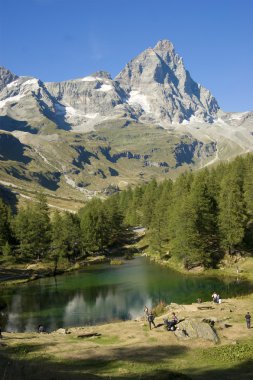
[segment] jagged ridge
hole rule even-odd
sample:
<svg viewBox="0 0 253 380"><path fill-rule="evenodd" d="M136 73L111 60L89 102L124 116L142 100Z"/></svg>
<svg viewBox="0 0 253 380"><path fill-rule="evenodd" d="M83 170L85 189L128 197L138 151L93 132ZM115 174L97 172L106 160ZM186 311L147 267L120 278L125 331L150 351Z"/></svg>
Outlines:
<svg viewBox="0 0 253 380"><path fill-rule="evenodd" d="M180 123L194 116L203 121L209 122L213 121L219 109L218 103L208 90L194 82L185 68L182 59L175 51L172 43L166 40L162 40L153 48L149 48L128 63L113 81L109 73L100 71L86 77L57 83L44 83L37 79L29 77L18 77L4 68L0 69L0 116L6 116L7 114L17 120L28 120L31 125L40 112L47 118L55 123L60 128L82 132L86 132L102 121L109 118L126 118L141 122L166 126L172 123ZM31 113L28 115L28 108Z"/></svg>

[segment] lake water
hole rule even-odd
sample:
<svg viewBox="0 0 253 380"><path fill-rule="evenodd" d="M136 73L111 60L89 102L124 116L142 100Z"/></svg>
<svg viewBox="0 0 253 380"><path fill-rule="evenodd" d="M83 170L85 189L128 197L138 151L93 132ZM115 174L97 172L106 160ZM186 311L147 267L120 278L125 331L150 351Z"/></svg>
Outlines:
<svg viewBox="0 0 253 380"><path fill-rule="evenodd" d="M168 303L193 303L199 297L206 301L211 299L211 294L215 291L219 293L222 298L245 294L253 290L253 284L244 281L228 280L198 276L186 276L152 263L147 258L139 257L123 265L117 266L106 264L91 266L80 271L62 275L55 278L47 278L14 287L2 288L0 298L8 304L7 308L0 313L0 324L5 331L37 331L37 326L41 323L50 331L63 327L92 325L115 320L122 320L133 319L143 314L144 305L150 307L161 301Z"/></svg>

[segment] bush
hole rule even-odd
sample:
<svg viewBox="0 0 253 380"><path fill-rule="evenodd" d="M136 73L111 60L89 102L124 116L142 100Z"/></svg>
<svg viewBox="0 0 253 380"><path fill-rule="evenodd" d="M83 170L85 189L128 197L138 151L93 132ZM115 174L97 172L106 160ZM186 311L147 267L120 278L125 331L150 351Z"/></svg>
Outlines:
<svg viewBox="0 0 253 380"><path fill-rule="evenodd" d="M154 316L157 316L155 317L162 315L166 312L166 304L162 301L160 301L157 305L153 307L153 312Z"/></svg>
<svg viewBox="0 0 253 380"><path fill-rule="evenodd" d="M123 261L119 259L114 259L110 261L110 264L113 265L122 265L123 263Z"/></svg>

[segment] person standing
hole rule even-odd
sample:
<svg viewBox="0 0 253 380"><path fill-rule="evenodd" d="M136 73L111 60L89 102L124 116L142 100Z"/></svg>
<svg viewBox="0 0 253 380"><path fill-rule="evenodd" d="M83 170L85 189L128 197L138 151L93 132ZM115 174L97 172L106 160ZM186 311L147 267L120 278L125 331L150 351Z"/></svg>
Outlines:
<svg viewBox="0 0 253 380"><path fill-rule="evenodd" d="M152 310L148 313L148 317L149 327L151 331L151 325L152 323L155 328L156 328L156 326L154 322L154 316L152 312Z"/></svg>
<svg viewBox="0 0 253 380"><path fill-rule="evenodd" d="M247 314L245 316L246 324L248 329L251 328L251 316L249 312L247 312Z"/></svg>
<svg viewBox="0 0 253 380"><path fill-rule="evenodd" d="M148 317L149 311L147 306L145 306L144 311L145 317L148 321Z"/></svg>

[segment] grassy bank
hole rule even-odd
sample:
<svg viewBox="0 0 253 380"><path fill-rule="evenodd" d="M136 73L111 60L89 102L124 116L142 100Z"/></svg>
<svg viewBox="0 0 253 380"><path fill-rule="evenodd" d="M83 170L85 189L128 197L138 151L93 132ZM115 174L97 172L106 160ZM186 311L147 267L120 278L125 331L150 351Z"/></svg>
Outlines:
<svg viewBox="0 0 253 380"><path fill-rule="evenodd" d="M252 316L253 293L246 296L224 300L220 306L207 301L201 304L183 305L172 304L168 306L166 314L156 318L155 322L159 327L150 331L145 320L141 318L135 321L117 322L98 326L69 329L69 334L65 334L63 330L48 334L26 333L13 333L3 332L3 338L0 342L0 358L1 368L0 379L7 380L14 380L71 379L101 379L114 380L166 379L173 380L179 379L206 380L229 380L234 379L249 380L253 379L253 329L248 330L245 325L244 315L249 310ZM175 334L164 330L163 321L164 316L170 316L174 310L179 318L193 318L199 321L212 318L217 321L215 328L219 338L219 343L215 344L207 340L199 339L179 340ZM191 271L191 275L237 276L236 269L238 264L232 264L222 269L204 271ZM239 263L239 275L252 280L253 259L249 257ZM178 262L171 260L162 262L159 258L159 263L187 273ZM77 337L89 333L97 333L97 335L89 338ZM44 267L39 270L49 270ZM38 271L40 268L32 268Z"/></svg>
<svg viewBox="0 0 253 380"><path fill-rule="evenodd" d="M35 264L25 264L3 265L0 268L0 280L1 286L9 286L36 280L36 279L44 277L50 277L54 275L54 263L51 261L47 261L43 262L39 262ZM87 259L78 261L78 262L71 264L66 260L62 260L57 269L57 275L72 271L78 270L86 266L99 263L107 262L110 260L102 255L101 256L89 257Z"/></svg>
<svg viewBox="0 0 253 380"><path fill-rule="evenodd" d="M216 379L237 379L248 380L253 378L253 329L246 329L244 318L245 311L250 310L253 299L253 295L236 299L224 300L223 305L214 305L209 302L202 304L200 310L198 304L186 305L171 305L167 310L169 316L173 309L180 318L194 318L200 321L204 318L217 317L217 333L219 337L219 345L202 339L184 340L179 340L173 332L165 331L162 323L164 315L156 319L156 323L159 327L150 331L145 321L141 319L136 321L118 322L98 326L82 328L71 328L68 335L62 330L48 334L26 333L3 333L3 338L0 342L1 373L4 379L35 379L40 380L46 376L51 379L172 379L212 380ZM77 337L89 333L96 333L100 335L87 338ZM223 321L227 321L227 327L223 327Z"/></svg>

